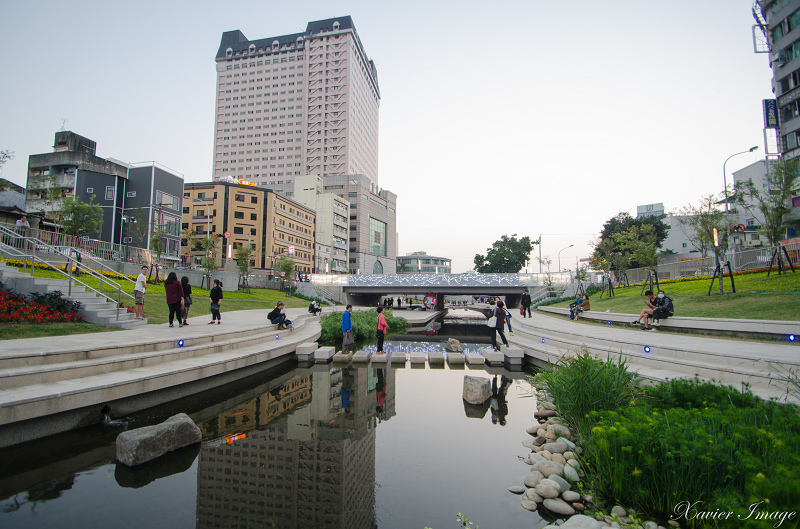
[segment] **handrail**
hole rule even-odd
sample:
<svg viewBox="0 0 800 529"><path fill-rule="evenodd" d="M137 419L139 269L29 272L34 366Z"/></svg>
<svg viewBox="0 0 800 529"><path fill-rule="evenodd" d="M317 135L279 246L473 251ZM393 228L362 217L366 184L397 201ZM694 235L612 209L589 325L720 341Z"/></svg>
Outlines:
<svg viewBox="0 0 800 529"><path fill-rule="evenodd" d="M113 303L114 299L102 292L103 284L107 284L117 292L116 307L116 321L119 321L119 314L122 294L134 299L132 295L122 291L121 285L105 277L101 274L66 255L59 250L33 237L22 236L0 225L0 234L12 240L22 241L23 250L30 243L33 249L30 254L15 247L1 242L0 246L8 253L23 258L23 273L26 273L27 259L31 257L31 278L33 275L35 262L42 264L67 277L68 281L68 296L71 296L72 280ZM67 258L68 273L41 258L36 256L35 251L38 244L62 256ZM82 270L92 277L100 281L100 291L73 277L72 272L73 268L71 261L78 270Z"/></svg>

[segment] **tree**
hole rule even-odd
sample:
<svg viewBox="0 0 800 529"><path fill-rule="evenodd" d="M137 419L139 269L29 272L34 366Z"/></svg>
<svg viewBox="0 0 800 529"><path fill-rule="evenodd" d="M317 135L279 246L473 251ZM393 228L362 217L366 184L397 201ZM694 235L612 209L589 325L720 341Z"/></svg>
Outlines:
<svg viewBox="0 0 800 529"><path fill-rule="evenodd" d="M766 236L771 246L777 246L785 236L786 228L791 227L798 219L792 214L790 202L794 194L793 192L800 184L798 176L798 161L794 159L780 161L769 166L764 189L759 189L751 180L737 182L735 188L735 200L756 218L760 216L761 228L760 233ZM758 209L759 215L754 211Z"/></svg>
<svg viewBox="0 0 800 529"><path fill-rule="evenodd" d="M167 232L162 225L156 225L154 230L150 239L150 250L156 252L155 266L150 266L150 275L152 276L154 268L159 267L161 262L160 258L163 251L165 251L165 243L166 241L165 236ZM159 276L157 270L155 276L157 285L159 282Z"/></svg>
<svg viewBox="0 0 800 529"><path fill-rule="evenodd" d="M244 284L246 287L249 294L249 284L247 280L251 269L251 259L254 252L253 248L249 245L242 244L237 250L236 253L237 268L240 276L240 285Z"/></svg>
<svg viewBox="0 0 800 529"><path fill-rule="evenodd" d="M211 281L211 273L216 267L217 258L219 251L216 244L218 239L211 234L209 234L200 240L200 245L202 246L204 253L202 261L202 265L206 271L206 283L210 289Z"/></svg>
<svg viewBox="0 0 800 529"><path fill-rule="evenodd" d="M668 236L669 226L661 220L665 216L654 216L634 218L626 212L622 212L605 222L601 233L595 244L594 257L600 259L604 253L608 256L616 256L617 263L625 265L621 268L651 266L634 256L635 249L624 248L615 243L610 245L605 242L605 250L601 251L600 246L604 241L613 240L615 235L627 232L634 227L641 228L648 225L652 227L655 238L654 244L656 251ZM608 260L607 262L619 271L620 267ZM640 252L638 257L644 257L647 255Z"/></svg>
<svg viewBox="0 0 800 529"><path fill-rule="evenodd" d="M89 202L83 202L78 198L68 197L64 199L60 210L61 224L65 234L70 235L78 240L84 235L99 232L103 221L103 210L101 206L93 203L95 195L91 195Z"/></svg>
<svg viewBox="0 0 800 529"><path fill-rule="evenodd" d="M532 242L529 236L522 237L521 239L517 239L517 234L514 234L510 237L504 235L489 248L486 255L476 254L474 260L475 270L480 273L517 273L523 268L536 242Z"/></svg>
<svg viewBox="0 0 800 529"><path fill-rule="evenodd" d="M9 150L0 150L0 171L3 165L8 161L14 159L14 152ZM4 191L8 185L6 182L0 181L0 192Z"/></svg>
<svg viewBox="0 0 800 529"><path fill-rule="evenodd" d="M700 198L699 207L689 204L681 209L681 215L677 217L681 230L704 257L711 253L715 256L715 264L721 264L728 249L729 243L728 231L732 218L717 206L722 197L717 198L713 194ZM720 268L719 281L720 294L723 294L723 275Z"/></svg>
<svg viewBox="0 0 800 529"><path fill-rule="evenodd" d="M278 257L277 264L277 269L285 274L284 277L289 276L290 278L294 271L296 266L295 261L286 254L282 254Z"/></svg>

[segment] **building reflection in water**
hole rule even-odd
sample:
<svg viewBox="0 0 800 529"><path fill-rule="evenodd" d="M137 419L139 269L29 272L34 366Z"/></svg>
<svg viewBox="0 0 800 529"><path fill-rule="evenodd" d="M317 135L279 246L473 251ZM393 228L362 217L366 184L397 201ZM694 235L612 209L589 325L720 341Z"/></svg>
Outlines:
<svg viewBox="0 0 800 529"><path fill-rule="evenodd" d="M198 466L197 528L236 527L324 528L373 528L377 526L375 515L375 449L377 424L395 415L395 375L390 366L370 366L333 367L329 365L299 368L259 388L259 394L239 403L226 402L218 414L198 423L204 435ZM341 391L344 382L352 388L348 411L343 410Z"/></svg>

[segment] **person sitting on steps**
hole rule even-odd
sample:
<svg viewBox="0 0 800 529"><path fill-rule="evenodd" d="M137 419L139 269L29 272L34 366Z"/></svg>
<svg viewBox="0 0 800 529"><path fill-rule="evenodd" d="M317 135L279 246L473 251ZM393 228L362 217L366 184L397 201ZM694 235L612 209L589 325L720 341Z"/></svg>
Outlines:
<svg viewBox="0 0 800 529"><path fill-rule="evenodd" d="M286 327L292 325L292 322L286 319L285 312L284 313L285 304L281 301L279 301L274 309L268 314L268 318L271 323L278 325L278 330L282 330L288 328Z"/></svg>
<svg viewBox="0 0 800 529"><path fill-rule="evenodd" d="M653 294L652 290L648 290L644 293L647 298L645 302L647 308L643 309L641 313L637 319L631 322L632 325L638 325L642 322L644 325L644 330L656 330L648 327L648 319L653 318L653 313L656 308L656 298Z"/></svg>
<svg viewBox="0 0 800 529"><path fill-rule="evenodd" d="M570 317L576 321L577 321L581 312L590 310L590 303L588 295L583 294L580 300L576 300L574 307L570 309L571 313Z"/></svg>
<svg viewBox="0 0 800 529"><path fill-rule="evenodd" d="M656 299L656 306L652 314L654 326L658 326L661 319L665 319L673 315L674 311L673 305L673 301L670 297L666 296L664 290L659 290Z"/></svg>

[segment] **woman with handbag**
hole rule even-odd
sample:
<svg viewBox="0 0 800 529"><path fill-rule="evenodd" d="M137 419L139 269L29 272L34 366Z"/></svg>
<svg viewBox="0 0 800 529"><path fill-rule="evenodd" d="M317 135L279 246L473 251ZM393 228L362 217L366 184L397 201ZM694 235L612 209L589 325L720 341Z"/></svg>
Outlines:
<svg viewBox="0 0 800 529"><path fill-rule="evenodd" d="M182 320L180 312L184 302L183 290L181 284L178 280L175 272L170 272L164 284L166 299L169 309L169 327L174 327L173 322L177 314L177 316L179 327L183 326Z"/></svg>
<svg viewBox="0 0 800 529"><path fill-rule="evenodd" d="M193 302L191 297L192 291L191 285L189 283L189 279L186 275L181 278L181 283L183 290L184 300L183 321L183 325L188 325L187 319L190 308Z"/></svg>
<svg viewBox="0 0 800 529"><path fill-rule="evenodd" d="M383 314L383 307L379 306L377 309L378 314L377 319L377 328L376 335L378 339L376 354L386 354L383 350L384 340L387 329L387 323L384 315Z"/></svg>
<svg viewBox="0 0 800 529"><path fill-rule="evenodd" d="M491 341L493 349L497 351L501 351L497 343L497 334L499 333L503 343L506 347L510 347L503 331L505 323L505 317L504 302L501 300L497 300L493 315L487 323L492 329ZM492 320L494 318L494 326L491 326Z"/></svg>
<svg viewBox="0 0 800 529"><path fill-rule="evenodd" d="M212 314L212 321L208 324L221 324L221 316L220 311L221 301L223 297L222 288L222 282L216 278L214 281L214 286L210 292L210 310Z"/></svg>

